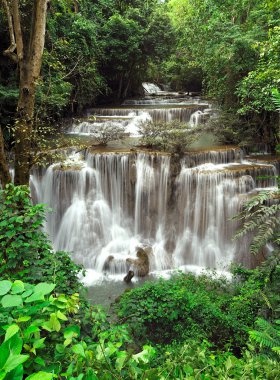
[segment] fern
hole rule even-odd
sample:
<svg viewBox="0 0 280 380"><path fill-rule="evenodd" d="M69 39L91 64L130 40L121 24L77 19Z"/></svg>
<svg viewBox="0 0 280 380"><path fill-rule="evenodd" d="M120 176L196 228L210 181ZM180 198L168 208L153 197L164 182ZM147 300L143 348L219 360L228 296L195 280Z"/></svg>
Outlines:
<svg viewBox="0 0 280 380"><path fill-rule="evenodd" d="M256 326L258 327L258 330L248 331L252 342L257 344L261 350L263 350L270 356L274 356L274 352L278 356L280 356L280 320L277 320L275 326L263 319L259 318L256 322Z"/></svg>
<svg viewBox="0 0 280 380"><path fill-rule="evenodd" d="M238 215L234 219L242 221L243 225L237 232L234 237L236 239L244 236L249 233L253 233L254 235L250 247L250 253L257 254L267 243L272 242L279 246L280 236L280 191L279 189L275 191L263 191L249 200L244 206L244 210Z"/></svg>

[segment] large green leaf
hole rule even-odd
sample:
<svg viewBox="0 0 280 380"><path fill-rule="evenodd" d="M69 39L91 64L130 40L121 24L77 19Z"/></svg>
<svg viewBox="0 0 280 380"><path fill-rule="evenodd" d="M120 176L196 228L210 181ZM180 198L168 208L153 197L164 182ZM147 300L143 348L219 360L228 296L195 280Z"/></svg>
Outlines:
<svg viewBox="0 0 280 380"><path fill-rule="evenodd" d="M22 380L23 376L23 367L24 366L20 365L15 368L15 369L11 371L7 374L6 375L5 380Z"/></svg>
<svg viewBox="0 0 280 380"><path fill-rule="evenodd" d="M35 292L37 293L34 293L29 297L25 299L25 302L28 303L39 301L44 301L44 294L42 293Z"/></svg>
<svg viewBox="0 0 280 380"><path fill-rule="evenodd" d="M50 320L46 322L42 325L42 328L46 329L46 330L51 332L52 331L59 331L61 327L61 325L58 319L55 314L56 313L52 313L50 316Z"/></svg>
<svg viewBox="0 0 280 380"><path fill-rule="evenodd" d="M13 307L21 306L22 304L22 298L18 295L6 295L2 298L1 303L4 308Z"/></svg>
<svg viewBox="0 0 280 380"><path fill-rule="evenodd" d="M80 336L80 326L76 325L71 325L73 326L70 326L64 329L64 338L66 338L66 339Z"/></svg>
<svg viewBox="0 0 280 380"><path fill-rule="evenodd" d="M5 341L9 340L12 337L19 331L19 326L15 324L12 325L7 328L5 336Z"/></svg>
<svg viewBox="0 0 280 380"><path fill-rule="evenodd" d="M44 283L40 283L34 287L34 293L40 293L44 295L48 294L52 292L56 285L54 284Z"/></svg>
<svg viewBox="0 0 280 380"><path fill-rule="evenodd" d="M4 295L8 293L12 286L12 283L10 281L4 280L5 281L0 281L0 296Z"/></svg>
<svg viewBox="0 0 280 380"><path fill-rule="evenodd" d="M54 284L43 283L39 283L39 284L35 286L33 290L33 294L24 301L27 303L38 301L43 301L45 296L46 295L52 292L56 285Z"/></svg>
<svg viewBox="0 0 280 380"><path fill-rule="evenodd" d="M18 355L21 353L23 342L22 338L18 335L20 334L14 334L10 339L3 343L4 349L8 351L11 355L11 353L14 355Z"/></svg>
<svg viewBox="0 0 280 380"><path fill-rule="evenodd" d="M2 368L7 360L9 356L9 351L7 343L2 343L4 344L0 345L0 368ZM0 380L1 380L1 376L0 375Z"/></svg>
<svg viewBox="0 0 280 380"><path fill-rule="evenodd" d="M29 357L29 355L10 355L7 360L3 367L3 370L7 372L7 373L11 371L26 361Z"/></svg>
<svg viewBox="0 0 280 380"><path fill-rule="evenodd" d="M11 290L12 294L16 294L21 293L25 290L24 283L22 281L18 280L16 280L13 284Z"/></svg>

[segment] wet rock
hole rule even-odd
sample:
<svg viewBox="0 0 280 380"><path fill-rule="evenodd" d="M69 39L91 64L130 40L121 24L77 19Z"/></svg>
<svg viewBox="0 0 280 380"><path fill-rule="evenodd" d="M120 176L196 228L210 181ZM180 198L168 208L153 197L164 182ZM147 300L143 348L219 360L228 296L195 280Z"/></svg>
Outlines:
<svg viewBox="0 0 280 380"><path fill-rule="evenodd" d="M108 256L104 264L103 269L104 271L108 271L110 269L110 265L114 259L114 257L115 256L111 255L109 256Z"/></svg>
<svg viewBox="0 0 280 380"><path fill-rule="evenodd" d="M132 278L134 277L134 271L130 270L129 270L127 274L124 278L123 280L127 283L130 283Z"/></svg>
<svg viewBox="0 0 280 380"><path fill-rule="evenodd" d="M129 258L125 261L131 265L131 269L135 272L137 276L142 277L146 276L149 272L149 248L144 248L146 249L141 248L137 248L137 255L136 253L137 259Z"/></svg>

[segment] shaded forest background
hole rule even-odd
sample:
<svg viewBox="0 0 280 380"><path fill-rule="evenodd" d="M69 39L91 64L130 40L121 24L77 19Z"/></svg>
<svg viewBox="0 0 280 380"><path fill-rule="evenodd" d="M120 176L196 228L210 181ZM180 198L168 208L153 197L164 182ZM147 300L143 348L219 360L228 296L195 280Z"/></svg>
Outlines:
<svg viewBox="0 0 280 380"><path fill-rule="evenodd" d="M280 67L280 28L279 23L280 1L246 0L231 1L203 0L173 0L162 2L155 0L138 1L104 0L91 1L87 0L73 1L50 1L48 10L46 36L42 70L37 86L35 116L45 123L78 113L97 103L119 103L123 98L139 95L141 81L151 81L177 91L201 91L204 95L216 100L222 106L226 116L223 122L228 134L224 133L225 142L236 143L256 137L273 145L277 143L277 118L271 98L272 90L279 89ZM7 57L0 55L0 122L3 127L13 124L18 95L18 66ZM0 48L3 53L10 43L6 15L3 7L0 12ZM28 30L30 19L30 1L23 1L21 5L22 23ZM8 138L7 128L4 135Z"/></svg>

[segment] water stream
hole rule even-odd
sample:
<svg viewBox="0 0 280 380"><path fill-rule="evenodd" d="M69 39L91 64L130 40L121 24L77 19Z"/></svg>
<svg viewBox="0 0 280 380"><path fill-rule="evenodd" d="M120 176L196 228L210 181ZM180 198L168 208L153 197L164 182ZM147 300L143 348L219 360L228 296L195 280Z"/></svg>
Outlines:
<svg viewBox="0 0 280 380"><path fill-rule="evenodd" d="M232 241L232 237L238 226L231 218L241 210L242 204L247 195L259 188L276 186L274 179L259 179L260 176L274 176L277 168L272 164L263 162L245 161L241 149L234 147L217 147L219 148L193 151L181 158L158 152L151 153L135 149L124 151L111 151L89 150L83 156L79 153L71 156L67 164L54 164L45 170L34 170L31 179L33 196L36 201L45 203L54 210L47 215L46 229L50 236L55 249L69 251L76 262L83 264L87 271L85 282L89 285L103 281L122 280L131 265L126 259L136 258L137 247L144 247L148 253L150 273L161 274L168 273L175 268L186 270L198 271L202 268L215 268L224 272L233 260L251 265L247 253L249 241L245 239L241 242ZM130 100L120 108L99 108L91 111L95 117L93 121L84 121L71 127L69 132L77 134L90 134L91 128L98 128L101 123L110 123L115 127L124 126L136 134L139 120L169 120L174 117L194 125L206 119L205 114L209 115L211 108L200 100L180 99L178 104L174 99L155 98L153 106L150 102L148 109L146 102L152 99Z"/></svg>

